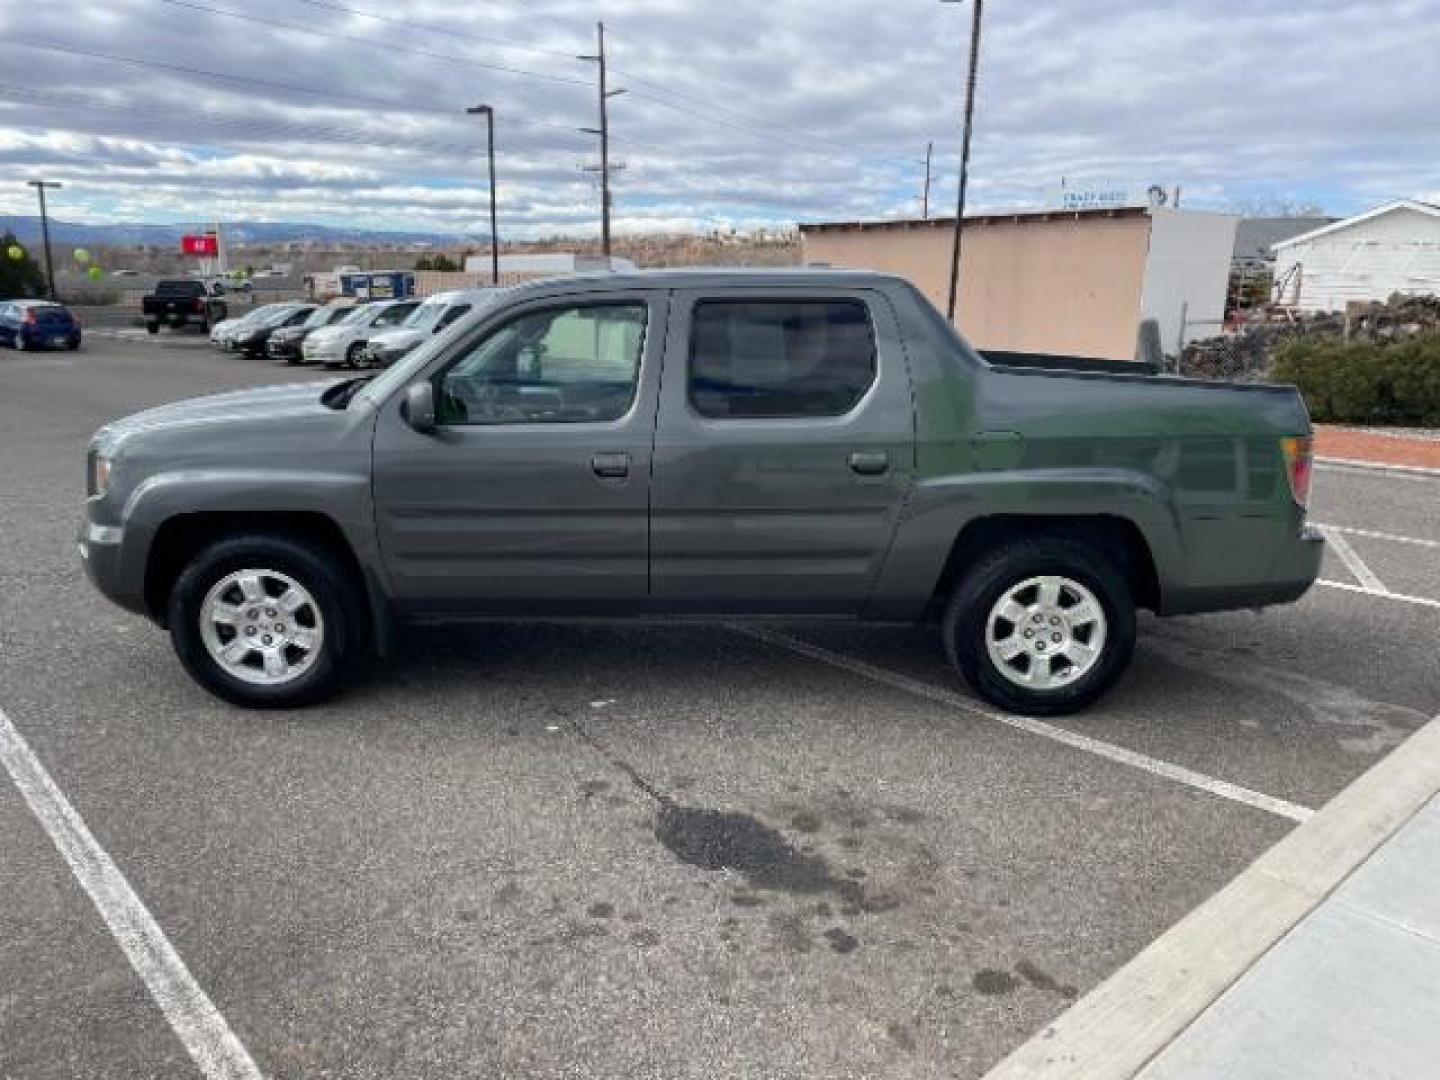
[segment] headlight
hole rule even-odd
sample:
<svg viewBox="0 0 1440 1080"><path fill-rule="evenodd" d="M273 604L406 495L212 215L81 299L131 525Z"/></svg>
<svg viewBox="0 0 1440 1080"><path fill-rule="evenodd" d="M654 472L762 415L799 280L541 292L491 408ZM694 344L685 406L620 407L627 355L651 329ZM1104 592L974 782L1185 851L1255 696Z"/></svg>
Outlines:
<svg viewBox="0 0 1440 1080"><path fill-rule="evenodd" d="M110 483L113 465L112 459L93 453L90 458L90 464L88 482L88 493L92 497L105 495Z"/></svg>

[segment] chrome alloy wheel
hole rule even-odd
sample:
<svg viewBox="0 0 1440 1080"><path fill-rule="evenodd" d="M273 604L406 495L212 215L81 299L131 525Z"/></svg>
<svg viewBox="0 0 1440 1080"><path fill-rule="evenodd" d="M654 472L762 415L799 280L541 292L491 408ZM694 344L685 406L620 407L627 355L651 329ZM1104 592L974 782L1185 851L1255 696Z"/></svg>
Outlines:
<svg viewBox="0 0 1440 1080"><path fill-rule="evenodd" d="M1060 575L1029 578L1004 593L991 609L986 626L986 650L1000 673L1010 682L1027 690L1048 691L1072 684L1089 672L1099 661L1106 641L1107 625L1102 605L1090 590L1078 582Z"/></svg>
<svg viewBox="0 0 1440 1080"><path fill-rule="evenodd" d="M274 570L243 569L225 575L205 595L199 615L201 637L209 653L226 673L249 684L274 686L289 683L309 671L321 653L325 632L323 616L313 596L292 577Z"/></svg>

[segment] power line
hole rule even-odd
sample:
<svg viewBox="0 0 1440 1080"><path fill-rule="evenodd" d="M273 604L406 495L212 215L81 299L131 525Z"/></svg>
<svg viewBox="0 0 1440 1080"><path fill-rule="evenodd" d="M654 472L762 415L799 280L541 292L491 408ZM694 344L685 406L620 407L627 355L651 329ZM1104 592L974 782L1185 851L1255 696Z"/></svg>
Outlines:
<svg viewBox="0 0 1440 1080"><path fill-rule="evenodd" d="M355 35L349 35L236 11L213 7L190 0L159 0L161 3L252 23L330 39L351 42L391 52L405 52L529 78L564 84L585 86L589 85L581 79L542 73L403 44L369 39ZM387 23L399 20L384 19Z"/></svg>
<svg viewBox="0 0 1440 1080"><path fill-rule="evenodd" d="M455 118L455 109L438 104L427 107L417 107L411 104L336 91L310 86L214 71L147 58L133 57L63 46L21 38L11 38L9 44L93 59L246 85L282 90L344 102L351 102L399 115ZM572 125L534 118L510 121L534 127L551 128L569 133L574 130Z"/></svg>
<svg viewBox="0 0 1440 1080"><path fill-rule="evenodd" d="M313 124L277 118L262 119L221 114L207 110L193 110L185 115L193 118L198 115L209 128L251 136L254 141L262 141L268 137L314 138L374 149L392 149L463 156L474 152L472 147L390 133L382 134L324 124ZM173 110L74 96L64 96L34 89L0 84L0 99L38 107L92 111L99 110L144 123L173 123L176 117Z"/></svg>
<svg viewBox="0 0 1440 1080"><path fill-rule="evenodd" d="M417 110L397 102L280 81L207 70L155 59L126 56L66 46L19 37L11 37L8 44L104 61L241 84L258 86L342 101L350 101L395 112L425 113L431 110Z"/></svg>
<svg viewBox="0 0 1440 1080"><path fill-rule="evenodd" d="M328 0L297 0L297 2L321 9L342 13L412 30L418 30L443 35L450 38L457 38L573 60L574 56L571 51L551 49L491 36L479 35L449 27L442 27L432 24L419 23L345 5Z"/></svg>

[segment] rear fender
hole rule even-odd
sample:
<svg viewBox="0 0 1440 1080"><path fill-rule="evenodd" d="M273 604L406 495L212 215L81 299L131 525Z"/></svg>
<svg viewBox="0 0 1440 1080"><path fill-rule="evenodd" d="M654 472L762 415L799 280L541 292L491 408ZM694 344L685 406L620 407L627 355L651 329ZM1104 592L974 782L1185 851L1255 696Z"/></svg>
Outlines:
<svg viewBox="0 0 1440 1080"><path fill-rule="evenodd" d="M1165 593L1180 584L1187 559L1170 489L1159 479L1129 470L1088 468L1070 469L979 472L921 480L913 488L865 615L873 619L911 621L923 618L958 537L971 523L998 516L1047 517L1112 517L1134 525L1146 543L1155 569L1158 604L1163 608Z"/></svg>

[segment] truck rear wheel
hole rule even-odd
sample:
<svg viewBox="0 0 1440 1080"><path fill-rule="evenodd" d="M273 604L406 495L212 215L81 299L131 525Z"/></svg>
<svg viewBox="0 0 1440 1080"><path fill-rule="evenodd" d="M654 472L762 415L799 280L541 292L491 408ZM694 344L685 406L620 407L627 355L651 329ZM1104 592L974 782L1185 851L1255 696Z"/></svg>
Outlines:
<svg viewBox="0 0 1440 1080"><path fill-rule="evenodd" d="M1134 596L1125 575L1103 551L1086 543L1055 537L1043 536L1009 542L985 555L968 568L948 604L943 621L945 647L950 660L974 690L987 700L1012 712L1031 715L1061 715L1077 711L1096 701L1126 671L1136 641Z"/></svg>
<svg viewBox="0 0 1440 1080"><path fill-rule="evenodd" d="M353 677L366 641L364 611L356 586L334 570L334 560L309 544L283 536L255 534L220 541L198 553L179 575L168 600L168 620L173 646L190 675L213 695L234 704L255 708L297 707L316 703L336 693Z"/></svg>

